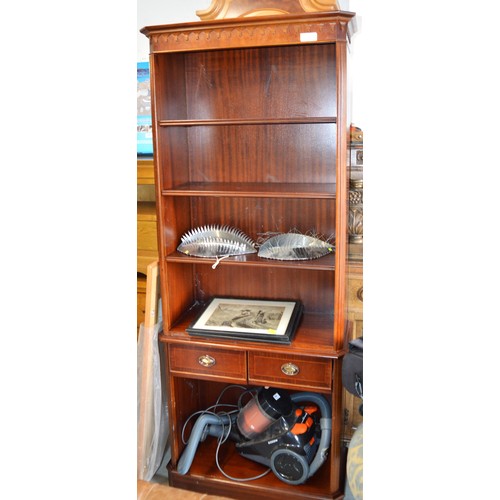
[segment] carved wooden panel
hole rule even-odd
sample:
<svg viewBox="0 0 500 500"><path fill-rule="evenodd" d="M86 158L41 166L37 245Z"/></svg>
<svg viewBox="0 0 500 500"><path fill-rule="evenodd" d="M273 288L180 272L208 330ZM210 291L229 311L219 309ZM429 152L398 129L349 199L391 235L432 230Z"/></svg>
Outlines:
<svg viewBox="0 0 500 500"><path fill-rule="evenodd" d="M308 12L329 11L340 10L339 0L212 0L211 6L204 10L198 10L196 13L201 20L206 20L265 15L279 15Z"/></svg>
<svg viewBox="0 0 500 500"><path fill-rule="evenodd" d="M232 21L221 21L216 25L208 27L201 23L194 23L172 27L163 26L144 28L140 31L150 37L151 53L170 51L188 51L225 48L233 48L259 46L271 46L297 44L309 41L304 39L304 35L310 34L314 36L314 42L322 43L327 42L345 41L348 30L348 24L353 15L349 13L340 13L334 17L321 13L311 15L306 20L302 17L294 16L273 21L269 17L252 23Z"/></svg>

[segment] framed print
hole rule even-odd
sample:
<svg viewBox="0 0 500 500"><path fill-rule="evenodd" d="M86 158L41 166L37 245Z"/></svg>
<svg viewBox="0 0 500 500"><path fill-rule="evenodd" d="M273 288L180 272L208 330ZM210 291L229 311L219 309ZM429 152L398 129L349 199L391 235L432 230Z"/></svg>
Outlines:
<svg viewBox="0 0 500 500"><path fill-rule="evenodd" d="M187 332L192 335L267 342L290 343L299 323L302 312L302 305L297 301L250 300L217 297L212 299L197 319L187 328Z"/></svg>

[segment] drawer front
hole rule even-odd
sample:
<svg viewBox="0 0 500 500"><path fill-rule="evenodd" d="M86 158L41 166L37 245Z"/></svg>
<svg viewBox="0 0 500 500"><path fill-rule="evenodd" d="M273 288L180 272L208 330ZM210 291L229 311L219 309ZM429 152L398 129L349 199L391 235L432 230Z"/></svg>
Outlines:
<svg viewBox="0 0 500 500"><path fill-rule="evenodd" d="M328 359L298 356L294 355L283 355L255 352L249 352L249 383L264 385L274 384L278 383L282 385L295 386L300 386L304 388L315 389L330 390L332 386L332 360Z"/></svg>
<svg viewBox="0 0 500 500"><path fill-rule="evenodd" d="M245 383L247 382L247 373L246 352L206 347L197 345L191 346L170 344L169 349L169 369L172 374L180 374L200 378L215 379L223 381L231 381Z"/></svg>

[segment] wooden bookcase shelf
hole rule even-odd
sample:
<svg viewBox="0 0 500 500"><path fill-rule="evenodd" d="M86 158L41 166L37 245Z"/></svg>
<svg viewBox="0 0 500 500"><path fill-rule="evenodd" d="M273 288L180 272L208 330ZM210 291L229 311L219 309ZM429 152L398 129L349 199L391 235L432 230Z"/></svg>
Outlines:
<svg viewBox="0 0 500 500"><path fill-rule="evenodd" d="M247 498L269 498L270 491L273 492L274 498L278 498L282 495L292 499L323 499L324 485L329 479L325 472L332 463L328 459L322 472L321 469L307 484L295 486L293 491L284 487L284 483L280 482L271 472L259 480L247 483ZM214 457L216 452L215 441L206 440L198 449L196 457L191 469L191 477L199 484L198 491L204 492L203 487L207 480L219 482L220 486L230 492L233 491L234 482L220 474L214 464ZM239 478L244 478L257 475L262 473L262 468L239 456L233 445L229 444L220 451L220 463L226 473L232 477ZM179 481L186 480L182 476L178 476ZM186 485L181 483L183 487L191 486L190 482ZM175 475L175 471L169 472ZM232 493L225 493L226 496Z"/></svg>
<svg viewBox="0 0 500 500"><path fill-rule="evenodd" d="M341 438L343 422L341 368L349 326L346 296L348 189L347 26L355 14L338 11L230 19L148 27L140 31L150 38L150 57L162 306L164 329L160 337L165 354L172 458L169 467L169 481L173 486L236 498L262 498L325 499L340 496L343 488ZM313 391L325 395L332 405L332 436L328 461L302 486L290 486L271 473L257 481L237 482L225 477L215 464L215 441L208 439L198 448L192 468L183 476L176 469L185 446L181 430L191 414L215 403L221 391L234 383L255 387L269 385L296 391ZM190 336L186 330L213 297L301 301L305 311L290 345ZM336 246L332 254L310 261L280 261L261 258L254 254L226 258L213 267L215 259L191 257L176 251L183 235L194 228L214 224L236 227L257 242L266 234L296 232L321 236ZM247 477L266 469L238 455L230 444L221 451L221 463L230 476ZM279 369L284 363L292 361L301 367L299 375L290 377ZM211 369L198 364L200 355L210 355L218 361Z"/></svg>
<svg viewBox="0 0 500 500"><path fill-rule="evenodd" d="M162 191L162 195L179 196L205 196L228 197L232 198L237 197L282 198L292 198L335 199L336 184L332 183L315 184L311 183L279 183L275 182L265 183L234 183L214 182L206 183L198 182L196 183L188 183L168 189Z"/></svg>
<svg viewBox="0 0 500 500"><path fill-rule="evenodd" d="M255 118L253 119L216 119L194 120L160 120L157 125L161 127L178 126L195 126L234 125L275 125L284 124L327 123L336 123L336 117L311 117L307 118L301 117L297 117L293 118L286 118L264 119Z"/></svg>
<svg viewBox="0 0 500 500"><path fill-rule="evenodd" d="M334 351L331 335L328 334L328 330L333 328L333 315L315 313L305 313L291 345L287 346L274 345L240 341L205 339L190 336L186 333L186 329L202 310L204 304L194 304L182 315L169 331L164 331L161 337L165 340L169 337L173 339L188 341L192 343L199 343L205 346L222 346L237 349L244 345L246 350L269 351L300 354L309 356L330 357L337 357L345 351Z"/></svg>
<svg viewBox="0 0 500 500"><path fill-rule="evenodd" d="M225 258L218 263L218 266L242 266L272 268L283 268L300 271L301 270L324 271L334 271L335 261L334 254L327 255L319 259L298 261L278 261L259 257L257 254L247 254L245 255L233 256ZM166 257L167 262L172 262L184 264L203 265L203 264L212 266L215 262L214 258L192 257L178 252L174 252Z"/></svg>

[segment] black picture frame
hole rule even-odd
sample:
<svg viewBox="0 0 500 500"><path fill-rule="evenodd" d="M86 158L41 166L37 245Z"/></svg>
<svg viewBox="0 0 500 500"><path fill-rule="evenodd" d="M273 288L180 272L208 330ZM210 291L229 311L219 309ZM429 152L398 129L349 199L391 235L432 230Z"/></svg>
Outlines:
<svg viewBox="0 0 500 500"><path fill-rule="evenodd" d="M290 344L302 317L303 307L300 301L287 301L214 297L186 330L190 335L197 336L285 344Z"/></svg>

